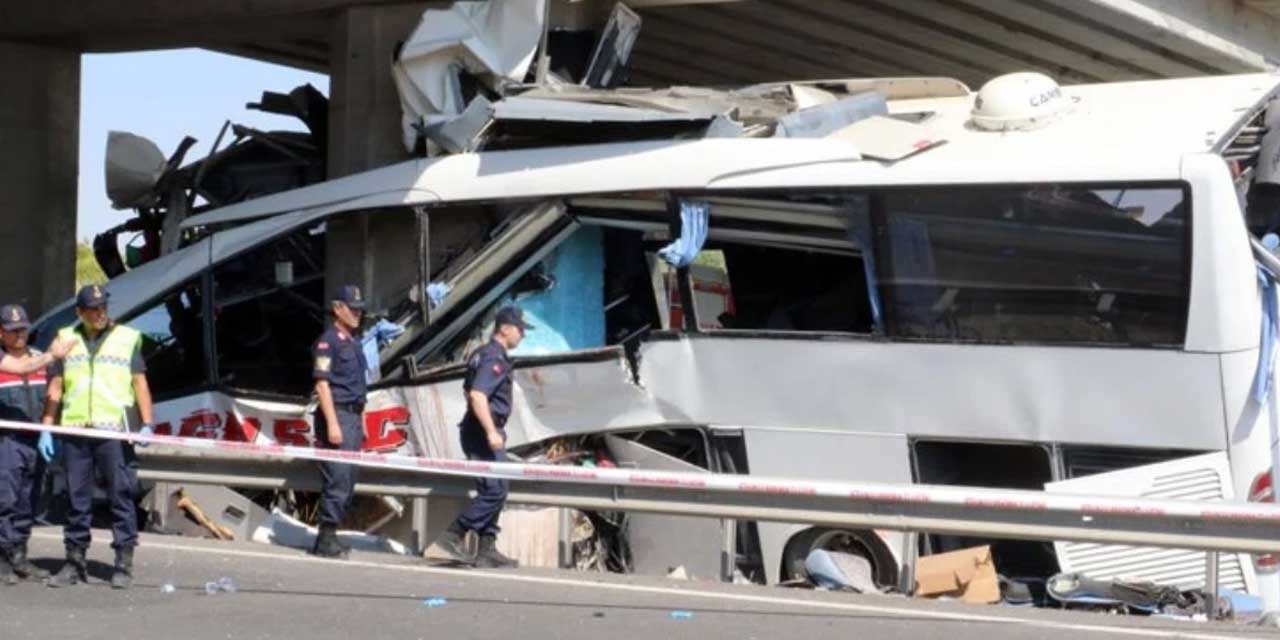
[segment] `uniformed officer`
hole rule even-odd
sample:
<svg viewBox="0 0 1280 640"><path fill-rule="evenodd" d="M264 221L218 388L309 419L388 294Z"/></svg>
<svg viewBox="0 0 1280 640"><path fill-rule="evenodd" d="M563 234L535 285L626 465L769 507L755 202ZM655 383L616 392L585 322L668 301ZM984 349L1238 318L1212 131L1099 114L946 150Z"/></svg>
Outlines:
<svg viewBox="0 0 1280 640"><path fill-rule="evenodd" d="M332 323L313 345L314 362L313 377L319 406L315 421L316 446L351 451L359 451L363 443L363 415L366 393L366 359L357 333L365 304L358 286L348 285L340 288L331 305ZM319 466L322 482L319 515L319 533L311 552L319 557L344 558L350 549L338 541L336 530L352 502L358 469L347 463L321 462Z"/></svg>
<svg viewBox="0 0 1280 640"><path fill-rule="evenodd" d="M59 337L73 342L65 360L50 367L44 423L71 426L119 431L127 430L128 412L135 406L142 422L141 432L150 433L152 422L152 403L141 350L141 333L129 327L111 322L108 313L108 293L97 285L82 287L77 296L78 325L60 330ZM134 550L138 540L136 512L137 468L133 445L119 441L72 437L62 439L63 458L70 500L64 535L66 562L47 584L51 587L65 587L87 580L86 552L91 542L92 505L96 473L104 478L111 507L114 560L111 587L121 589L131 587Z"/></svg>
<svg viewBox="0 0 1280 640"><path fill-rule="evenodd" d="M534 328L525 322L521 308L513 305L500 308L495 317L495 326L491 341L479 349L469 358L464 385L468 409L459 426L462 449L469 460L506 461L504 427L512 411L512 361L507 352L517 347L528 330ZM499 552L496 547L499 517L505 503L508 491L508 482L501 479L477 478L477 495L445 532L438 544L453 561L485 568L515 567L517 562ZM479 536L478 552L474 558L466 553L464 540L467 531L475 531Z"/></svg>
<svg viewBox="0 0 1280 640"><path fill-rule="evenodd" d="M34 515L34 507L38 503L44 464L36 450L39 437L49 438L48 433L0 430L0 581L12 586L22 579L45 579L49 574L30 562L27 551ZM0 419L30 423L36 422L43 411L46 386L46 370L42 368L27 374L0 372ZM16 366L41 359L41 354L27 346L30 324L26 310L20 305L0 306L0 342L5 356Z"/></svg>

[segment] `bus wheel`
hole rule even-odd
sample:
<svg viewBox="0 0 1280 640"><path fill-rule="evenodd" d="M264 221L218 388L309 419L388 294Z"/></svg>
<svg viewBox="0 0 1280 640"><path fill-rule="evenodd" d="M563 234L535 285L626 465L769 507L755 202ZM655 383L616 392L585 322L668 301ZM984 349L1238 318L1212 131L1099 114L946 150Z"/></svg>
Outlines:
<svg viewBox="0 0 1280 640"><path fill-rule="evenodd" d="M820 549L857 555L867 559L871 566L873 578L877 586L884 588L897 588L899 570L896 560L880 538L871 531L842 529L812 528L793 536L786 546L782 558L782 580L806 580L805 561L810 552Z"/></svg>

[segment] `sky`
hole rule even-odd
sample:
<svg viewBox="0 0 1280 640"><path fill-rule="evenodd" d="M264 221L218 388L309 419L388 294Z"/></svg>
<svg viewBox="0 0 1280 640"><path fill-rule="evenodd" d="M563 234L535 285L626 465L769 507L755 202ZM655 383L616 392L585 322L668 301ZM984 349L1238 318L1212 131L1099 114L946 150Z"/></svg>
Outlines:
<svg viewBox="0 0 1280 640"><path fill-rule="evenodd" d="M264 89L284 93L301 84L310 83L328 96L328 76L306 71L198 49L112 54L89 54L82 56L77 238L87 239L130 218L132 212L113 210L106 194L104 180L104 153L109 130L127 131L153 140L167 158L186 134L199 140L186 156L186 163L206 156L225 120L267 130L306 130L302 123L294 118L245 109L245 103L258 102ZM230 139L229 131L222 143L225 147Z"/></svg>

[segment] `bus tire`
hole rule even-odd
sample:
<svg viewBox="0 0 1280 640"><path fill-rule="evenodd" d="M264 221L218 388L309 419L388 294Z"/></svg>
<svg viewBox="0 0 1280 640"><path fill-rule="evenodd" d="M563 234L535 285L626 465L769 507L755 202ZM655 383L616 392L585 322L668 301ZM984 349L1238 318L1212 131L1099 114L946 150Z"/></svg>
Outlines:
<svg viewBox="0 0 1280 640"><path fill-rule="evenodd" d="M899 569L896 559L878 535L866 530L838 529L815 527L803 531L793 536L784 548L781 571L782 580L806 580L805 561L812 550L822 549L858 555L868 560L871 565L874 582L881 588L897 588Z"/></svg>

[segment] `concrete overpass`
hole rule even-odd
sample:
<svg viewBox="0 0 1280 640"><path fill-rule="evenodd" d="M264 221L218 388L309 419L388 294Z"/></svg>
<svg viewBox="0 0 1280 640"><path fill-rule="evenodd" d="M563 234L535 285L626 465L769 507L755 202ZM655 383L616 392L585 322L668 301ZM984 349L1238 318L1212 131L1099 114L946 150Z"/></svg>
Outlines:
<svg viewBox="0 0 1280 640"><path fill-rule="evenodd" d="M628 0L646 19L633 63L633 84L738 84L790 78L921 75L949 75L975 86L1000 73L1028 69L1046 72L1068 83L1242 72L1274 68L1280 57L1280 0ZM80 54L196 46L331 74L329 175L337 176L391 163L405 157L398 138L399 106L387 66L396 45L410 33L423 9L447 3L407 3L390 0L242 0L238 2L141 0L85 3L72 0L12 0L0 4L0 73L5 89L0 105L0 219L0 251L11 267L0 273L0 298L23 301L37 312L68 296L73 283L78 157ZM330 225L330 249L351 259L330 261L329 277L365 281L389 252L369 252L373 238L397 230L369 229L363 220ZM587 28L598 25L613 0L553 1L554 24ZM165 91L164 78L155 78L155 91Z"/></svg>

